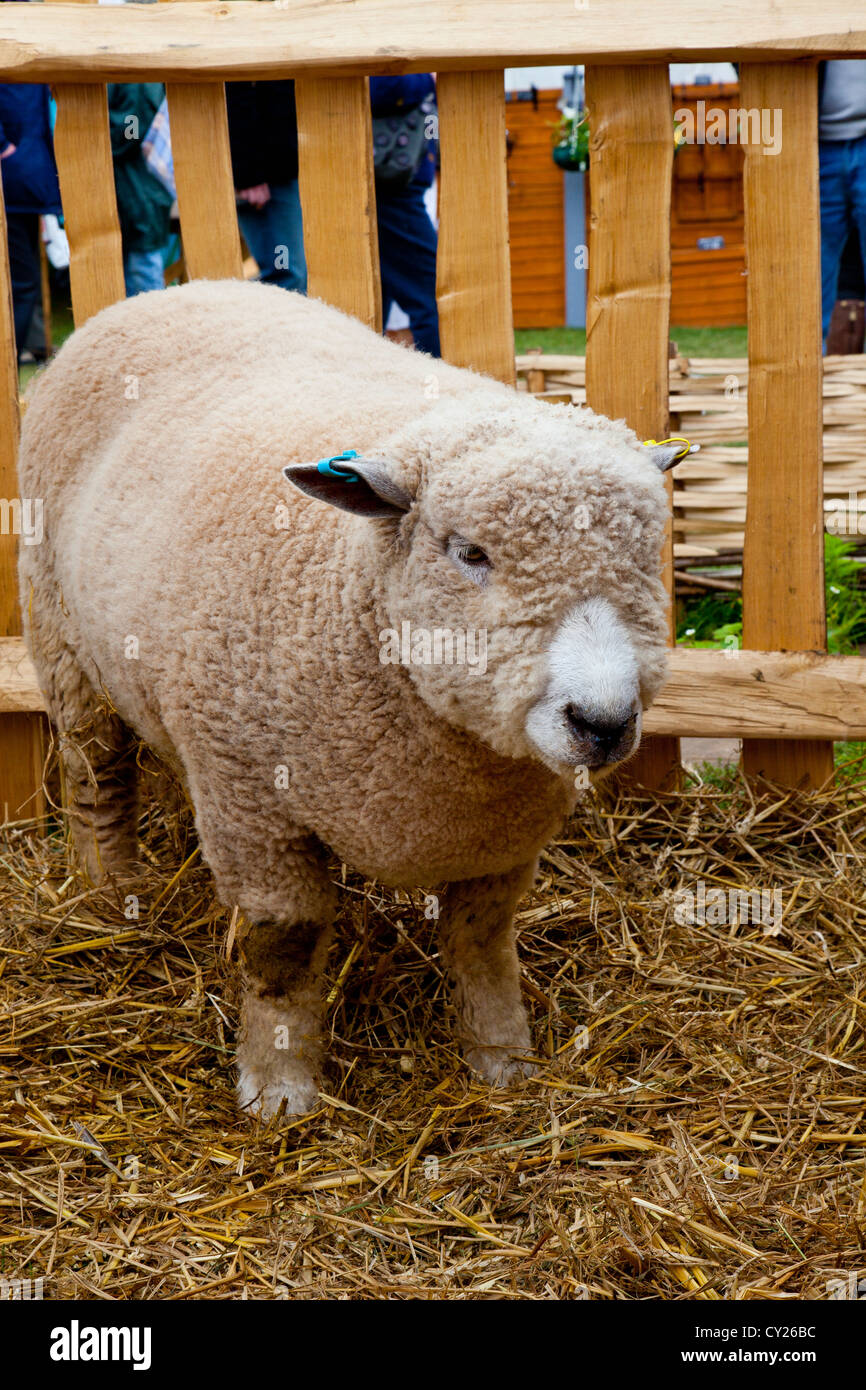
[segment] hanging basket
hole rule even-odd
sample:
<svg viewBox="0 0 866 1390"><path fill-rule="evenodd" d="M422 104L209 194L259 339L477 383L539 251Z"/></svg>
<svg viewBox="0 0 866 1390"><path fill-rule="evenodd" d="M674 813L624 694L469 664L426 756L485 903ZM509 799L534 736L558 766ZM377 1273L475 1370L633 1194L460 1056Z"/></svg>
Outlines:
<svg viewBox="0 0 866 1390"><path fill-rule="evenodd" d="M576 153L569 144L558 145L553 148L553 160L561 168L567 171L576 171L585 172L588 168L588 155Z"/></svg>
<svg viewBox="0 0 866 1390"><path fill-rule="evenodd" d="M554 162L564 170L585 172L589 166L589 130L586 111L568 111L553 130L553 147L552 151Z"/></svg>

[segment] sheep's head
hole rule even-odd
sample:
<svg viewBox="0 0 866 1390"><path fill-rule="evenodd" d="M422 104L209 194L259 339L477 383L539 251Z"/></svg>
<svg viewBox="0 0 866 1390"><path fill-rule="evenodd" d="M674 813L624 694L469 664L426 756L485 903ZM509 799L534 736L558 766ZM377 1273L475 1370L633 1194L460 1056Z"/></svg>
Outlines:
<svg viewBox="0 0 866 1390"><path fill-rule="evenodd" d="M362 616L380 647L380 661L403 665L427 705L453 725L468 730L504 756L537 758L559 774L602 769L628 758L640 740L641 716L665 677L666 615L659 563L667 503L660 471L672 463L675 448L643 446L626 426L569 406L550 406L497 392L490 402L445 401L364 456L338 459L332 466L289 466L285 475L308 494L366 519L357 523L359 564L373 560L373 613Z"/></svg>

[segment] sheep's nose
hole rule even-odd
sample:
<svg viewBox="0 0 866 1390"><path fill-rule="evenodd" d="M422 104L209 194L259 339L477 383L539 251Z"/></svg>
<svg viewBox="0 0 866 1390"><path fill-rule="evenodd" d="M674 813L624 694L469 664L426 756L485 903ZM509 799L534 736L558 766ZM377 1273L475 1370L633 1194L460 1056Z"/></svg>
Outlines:
<svg viewBox="0 0 866 1390"><path fill-rule="evenodd" d="M629 753L637 716L633 712L625 721L613 723L605 723L587 720L574 705L570 704L565 708L565 718L570 731L586 751L590 765L599 766L610 761L615 761Z"/></svg>

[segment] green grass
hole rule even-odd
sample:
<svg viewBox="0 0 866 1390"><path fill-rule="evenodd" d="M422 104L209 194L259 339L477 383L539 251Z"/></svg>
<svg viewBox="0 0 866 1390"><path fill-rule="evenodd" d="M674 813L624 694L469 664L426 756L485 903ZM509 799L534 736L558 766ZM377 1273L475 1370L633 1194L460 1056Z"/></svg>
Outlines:
<svg viewBox="0 0 866 1390"><path fill-rule="evenodd" d="M688 357L745 357L747 353L747 333L745 325L722 328L671 327L670 336L681 354ZM584 356L586 349L586 334L584 329L564 328L519 330L515 332L515 349L518 355L538 346L546 353Z"/></svg>
<svg viewBox="0 0 866 1390"><path fill-rule="evenodd" d="M687 357L747 357L747 330L745 324L721 328L671 327L670 338L676 342L680 353Z"/></svg>
<svg viewBox="0 0 866 1390"><path fill-rule="evenodd" d="M561 327L532 330L516 330L514 335L515 339L515 353L520 354L536 348L541 348L544 353L578 356L585 356L586 336L585 330Z"/></svg>

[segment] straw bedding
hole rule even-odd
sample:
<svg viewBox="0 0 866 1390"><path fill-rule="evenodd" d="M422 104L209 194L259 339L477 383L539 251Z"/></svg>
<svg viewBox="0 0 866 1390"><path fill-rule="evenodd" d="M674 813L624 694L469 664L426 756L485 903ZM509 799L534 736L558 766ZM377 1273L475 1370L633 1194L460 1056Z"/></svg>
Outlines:
<svg viewBox="0 0 866 1390"><path fill-rule="evenodd" d="M834 1280L866 1279L866 903L862 785L850 782L807 800L779 791L756 802L740 782L721 790L701 783L662 799L595 791L543 860L538 885L519 913L525 988L542 1065L536 1077L510 1092L489 1092L468 1075L452 1044L432 918L423 894L393 894L345 873L344 905L330 961L328 1017L333 1055L317 1113L254 1127L236 1113L231 1062L236 1006L230 916L217 905L186 812L149 800L141 817L145 867L134 889L139 903L82 888L66 871L64 835L57 821L6 828L0 840L0 1278L43 1277L46 1299L394 1298L795 1299L828 1297ZM700 880L709 886L781 889L782 923L680 923L676 894Z"/></svg>

